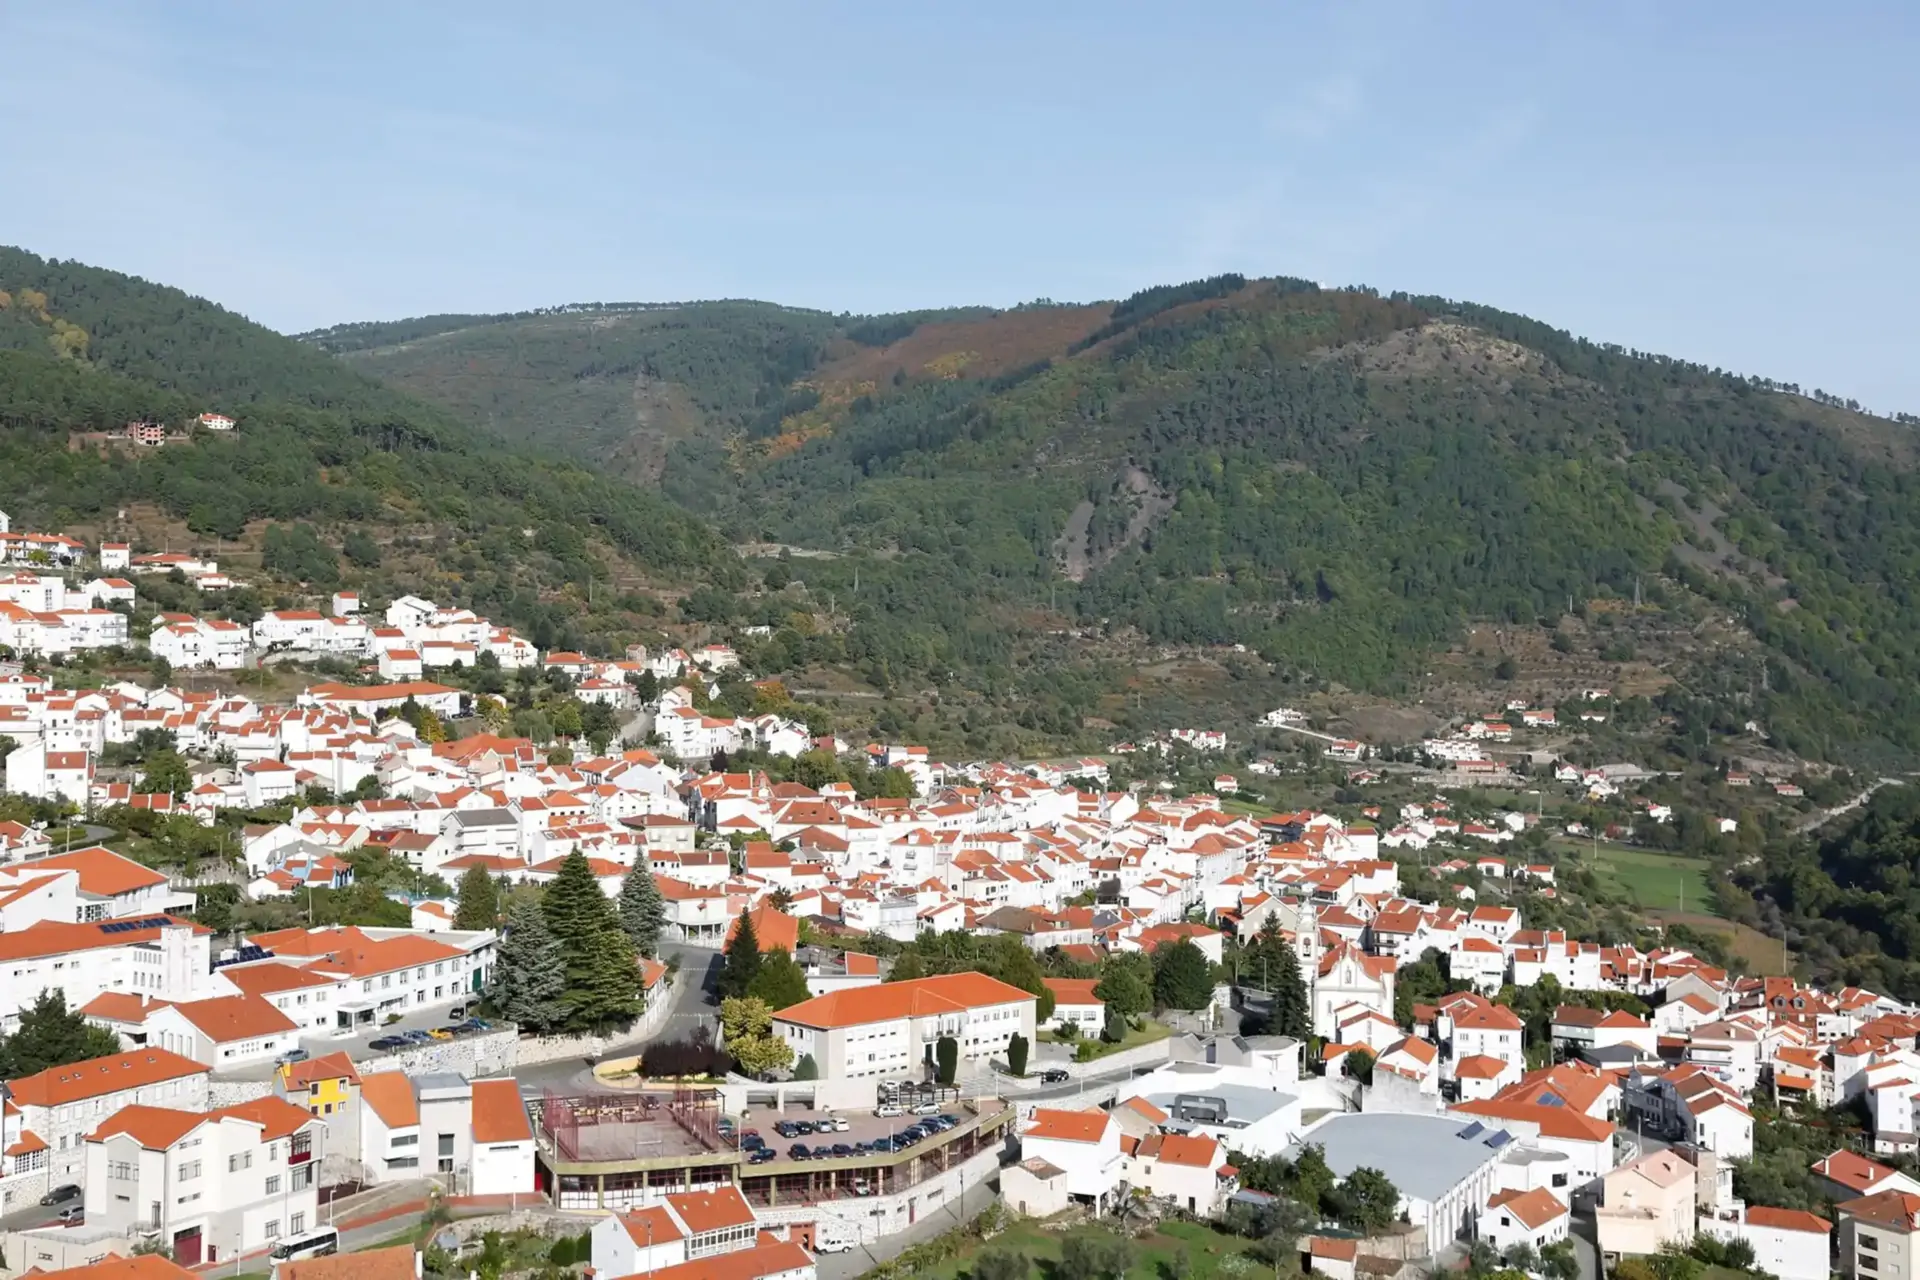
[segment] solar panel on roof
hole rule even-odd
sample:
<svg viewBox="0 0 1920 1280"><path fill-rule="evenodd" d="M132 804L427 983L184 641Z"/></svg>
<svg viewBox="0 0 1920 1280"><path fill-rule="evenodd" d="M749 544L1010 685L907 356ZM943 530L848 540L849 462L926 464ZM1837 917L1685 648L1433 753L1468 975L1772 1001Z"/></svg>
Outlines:
<svg viewBox="0 0 1920 1280"><path fill-rule="evenodd" d="M1544 1094L1540 1099L1541 1105L1556 1107L1565 1107L1564 1099L1552 1094Z"/></svg>
<svg viewBox="0 0 1920 1280"><path fill-rule="evenodd" d="M1512 1139L1510 1134L1503 1130L1498 1130L1485 1139L1484 1145L1490 1148L1497 1149L1509 1143Z"/></svg>
<svg viewBox="0 0 1920 1280"><path fill-rule="evenodd" d="M1482 1122L1474 1121L1456 1134L1458 1138L1470 1140L1479 1136L1486 1131Z"/></svg>

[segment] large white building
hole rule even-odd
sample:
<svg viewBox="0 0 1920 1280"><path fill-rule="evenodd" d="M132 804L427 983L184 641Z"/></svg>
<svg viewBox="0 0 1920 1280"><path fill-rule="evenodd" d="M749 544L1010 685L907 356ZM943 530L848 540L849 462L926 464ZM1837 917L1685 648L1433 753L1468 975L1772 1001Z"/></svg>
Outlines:
<svg viewBox="0 0 1920 1280"><path fill-rule="evenodd" d="M918 1067L942 1037L955 1039L962 1062L1002 1056L1013 1033L1024 1035L1031 1044L1035 1034L1035 996L980 973L969 972L835 991L777 1012L772 1033L790 1044L796 1059L811 1055L824 1079L895 1075Z"/></svg>
<svg viewBox="0 0 1920 1280"><path fill-rule="evenodd" d="M122 1108L86 1136L84 1198L90 1226L110 1228L165 1244L180 1265L222 1261L270 1246L278 1239L301 1237L319 1224L316 1175L325 1123L283 1099L267 1097L210 1112L138 1105Z"/></svg>
<svg viewBox="0 0 1920 1280"><path fill-rule="evenodd" d="M41 1194L47 1186L81 1182L84 1171L84 1136L110 1116L132 1105L200 1110L207 1106L209 1077L207 1066L159 1049L142 1050L55 1067L9 1082L8 1135L10 1139L4 1206L13 1207ZM14 1144L41 1155L23 1160L11 1152Z"/></svg>

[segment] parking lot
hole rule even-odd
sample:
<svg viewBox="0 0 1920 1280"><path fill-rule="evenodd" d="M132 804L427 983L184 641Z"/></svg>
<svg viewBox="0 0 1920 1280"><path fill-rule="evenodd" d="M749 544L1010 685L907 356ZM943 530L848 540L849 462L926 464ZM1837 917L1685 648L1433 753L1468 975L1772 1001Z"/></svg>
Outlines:
<svg viewBox="0 0 1920 1280"><path fill-rule="evenodd" d="M792 1107L783 1111L761 1109L750 1112L738 1123L738 1137L744 1139L749 1131L755 1132L784 1159L796 1142L811 1148L841 1144L853 1147L884 1137L895 1138L928 1117L910 1114L894 1117L876 1117L871 1110L832 1112ZM954 1116L960 1123L907 1149L917 1152L935 1146L968 1129L975 1119L973 1111L957 1101L941 1102L936 1115ZM803 1121L811 1124L823 1120L841 1121L847 1125L846 1130L784 1137L776 1131L775 1124L790 1121ZM893 1153L879 1152L884 1157Z"/></svg>

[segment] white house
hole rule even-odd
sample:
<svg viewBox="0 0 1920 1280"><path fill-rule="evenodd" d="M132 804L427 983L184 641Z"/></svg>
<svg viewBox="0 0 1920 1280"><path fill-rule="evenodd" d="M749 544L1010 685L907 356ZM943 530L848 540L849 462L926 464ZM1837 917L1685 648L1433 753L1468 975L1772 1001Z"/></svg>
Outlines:
<svg viewBox="0 0 1920 1280"><path fill-rule="evenodd" d="M1038 1158L1066 1172L1068 1192L1073 1199L1099 1206L1115 1191L1124 1173L1120 1127L1111 1115L1096 1107L1081 1111L1037 1108L1021 1137L1023 1159Z"/></svg>

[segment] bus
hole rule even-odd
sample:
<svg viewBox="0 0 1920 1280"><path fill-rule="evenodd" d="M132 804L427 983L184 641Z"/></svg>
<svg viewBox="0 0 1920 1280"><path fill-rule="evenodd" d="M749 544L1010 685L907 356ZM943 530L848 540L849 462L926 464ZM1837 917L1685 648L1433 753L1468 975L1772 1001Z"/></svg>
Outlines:
<svg viewBox="0 0 1920 1280"><path fill-rule="evenodd" d="M282 1241L274 1246L269 1255L275 1263L336 1254L339 1246L339 1235L337 1229L325 1227L303 1236Z"/></svg>

